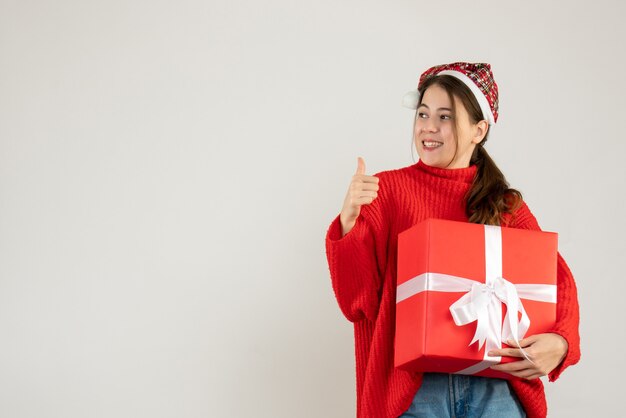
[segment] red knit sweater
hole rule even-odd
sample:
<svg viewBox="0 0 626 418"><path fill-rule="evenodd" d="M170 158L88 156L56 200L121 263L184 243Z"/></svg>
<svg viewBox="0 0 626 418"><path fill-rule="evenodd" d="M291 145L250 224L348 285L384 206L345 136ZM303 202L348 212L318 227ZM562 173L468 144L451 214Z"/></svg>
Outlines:
<svg viewBox="0 0 626 418"><path fill-rule="evenodd" d="M464 195L470 187L478 168L474 164L466 168L446 169L428 166L420 160L416 164L403 168L375 173L379 180L378 196L371 204L363 206L352 230L342 237L339 214L331 223L326 236L326 250L333 290L341 310L354 327L356 364L357 418L396 418L408 409L422 381L422 374L408 372L394 368L394 347L397 234L427 218L437 218L468 222L464 207ZM569 268L559 252L557 259L557 324L550 332L558 333L568 341L569 350L561 364L548 375L549 381L555 381L565 368L577 362L580 358L579 323L579 310L576 285ZM547 408L543 384L540 379L529 380L514 378L510 382L529 418L547 417ZM535 230L541 229L525 202L513 216L506 216L503 226Z"/></svg>

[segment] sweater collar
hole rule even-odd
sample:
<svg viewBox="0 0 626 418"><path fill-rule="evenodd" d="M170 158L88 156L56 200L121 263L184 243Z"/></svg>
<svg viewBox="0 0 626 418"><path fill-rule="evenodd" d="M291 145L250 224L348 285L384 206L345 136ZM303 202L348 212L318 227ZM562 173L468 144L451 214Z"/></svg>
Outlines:
<svg viewBox="0 0 626 418"><path fill-rule="evenodd" d="M420 159L414 166L415 168L424 173L440 178L471 184L472 183L477 172L477 165L473 164L464 168L452 168L454 169L441 168L427 165Z"/></svg>

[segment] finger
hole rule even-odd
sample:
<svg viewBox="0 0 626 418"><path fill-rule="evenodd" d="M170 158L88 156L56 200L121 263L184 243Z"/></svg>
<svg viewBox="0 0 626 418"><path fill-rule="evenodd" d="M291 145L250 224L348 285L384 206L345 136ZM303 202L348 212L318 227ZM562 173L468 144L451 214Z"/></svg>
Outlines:
<svg viewBox="0 0 626 418"><path fill-rule="evenodd" d="M522 378L529 379L536 378L534 377L538 377L542 374L535 369L531 368L524 370L518 372L518 376Z"/></svg>
<svg viewBox="0 0 626 418"><path fill-rule="evenodd" d="M373 176L362 174L354 174L353 176L353 180L356 181L358 180L359 182L371 184L378 184L379 182L379 178L375 176Z"/></svg>
<svg viewBox="0 0 626 418"><path fill-rule="evenodd" d="M519 343L520 347L525 348L537 341L537 335L533 335L518 341L520 342ZM507 345L518 347L514 340L507 340Z"/></svg>
<svg viewBox="0 0 626 418"><path fill-rule="evenodd" d="M524 357L524 356L520 349L514 348L507 348L503 349L498 349L489 351L488 355L493 357L496 356L501 356L520 357Z"/></svg>
<svg viewBox="0 0 626 418"><path fill-rule="evenodd" d="M377 192L375 191L366 191L358 190L353 193L353 197L354 199L365 198L376 198L377 196Z"/></svg>
<svg viewBox="0 0 626 418"><path fill-rule="evenodd" d="M360 157L358 157L358 162L356 174L365 174L365 164L364 160Z"/></svg>
<svg viewBox="0 0 626 418"><path fill-rule="evenodd" d="M521 361L516 361L508 363L499 364L489 367L494 370L510 372L513 371L520 371L532 367L532 364L527 360L519 360Z"/></svg>
<svg viewBox="0 0 626 418"><path fill-rule="evenodd" d="M355 181L350 184L350 189L353 196L368 195L375 195L378 193L379 187L378 185L369 183L362 183Z"/></svg>
<svg viewBox="0 0 626 418"><path fill-rule="evenodd" d="M379 186L377 183L371 182L364 182L360 187L361 190L376 191L378 191L380 187Z"/></svg>

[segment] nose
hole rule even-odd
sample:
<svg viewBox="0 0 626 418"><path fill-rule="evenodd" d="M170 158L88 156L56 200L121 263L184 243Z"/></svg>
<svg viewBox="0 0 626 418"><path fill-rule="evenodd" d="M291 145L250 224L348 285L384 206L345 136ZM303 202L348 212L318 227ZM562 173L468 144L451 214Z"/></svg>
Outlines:
<svg viewBox="0 0 626 418"><path fill-rule="evenodd" d="M438 124L435 118L428 117L430 118L421 119L417 122L420 126L420 130L426 132L436 132L438 129Z"/></svg>

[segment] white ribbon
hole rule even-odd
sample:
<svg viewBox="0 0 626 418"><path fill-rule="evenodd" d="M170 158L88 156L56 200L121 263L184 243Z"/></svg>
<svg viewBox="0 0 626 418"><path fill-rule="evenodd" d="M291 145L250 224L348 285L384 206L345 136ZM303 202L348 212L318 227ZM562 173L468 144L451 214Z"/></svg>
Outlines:
<svg viewBox="0 0 626 418"><path fill-rule="evenodd" d="M556 285L530 284L514 284L502 277L502 250L501 227L492 225L484 225L485 235L486 279L484 283L457 276L428 272L415 277L397 287L396 303L424 291L466 292L463 296L450 306L450 311L456 325L461 326L477 321L476 331L470 345L478 340L479 350L485 345L484 360L475 365L455 373L462 374L474 374L502 361L500 356L489 357L488 351L501 348L501 343L513 339L526 359L532 362L520 345L520 341L528 330L531 322L523 306L521 299L533 300L550 303L556 303ZM502 303L507 304L507 312L502 322ZM521 318L517 319L520 312Z"/></svg>

